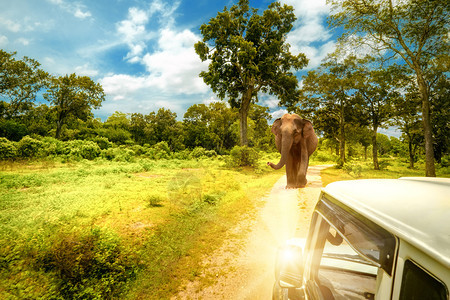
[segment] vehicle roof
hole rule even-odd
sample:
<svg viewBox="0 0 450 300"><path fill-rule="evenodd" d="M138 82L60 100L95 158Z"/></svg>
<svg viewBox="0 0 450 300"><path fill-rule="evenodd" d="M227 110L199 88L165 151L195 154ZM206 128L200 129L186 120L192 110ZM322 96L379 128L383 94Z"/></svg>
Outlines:
<svg viewBox="0 0 450 300"><path fill-rule="evenodd" d="M328 185L323 189L325 193L366 217L398 237L408 242L446 266L450 269L450 178L417 178L383 179L367 179L335 182Z"/></svg>

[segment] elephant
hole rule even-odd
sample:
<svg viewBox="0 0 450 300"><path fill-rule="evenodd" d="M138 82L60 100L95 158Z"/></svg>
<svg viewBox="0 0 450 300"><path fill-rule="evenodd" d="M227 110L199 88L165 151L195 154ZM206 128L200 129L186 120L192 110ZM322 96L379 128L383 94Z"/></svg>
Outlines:
<svg viewBox="0 0 450 300"><path fill-rule="evenodd" d="M304 188L307 183L306 175L308 167L310 155L316 150L318 143L318 139L315 133L311 122L302 118L296 114L284 114L282 118L276 119L272 126L271 130L275 137L276 146L281 155L280 161L276 164L270 162L266 163L276 171L286 165L287 189Z"/></svg>

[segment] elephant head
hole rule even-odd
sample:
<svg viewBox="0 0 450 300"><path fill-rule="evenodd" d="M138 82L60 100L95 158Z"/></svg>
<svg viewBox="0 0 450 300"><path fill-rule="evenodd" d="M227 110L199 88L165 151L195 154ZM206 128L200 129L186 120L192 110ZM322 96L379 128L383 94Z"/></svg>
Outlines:
<svg viewBox="0 0 450 300"><path fill-rule="evenodd" d="M268 162L268 165L275 169L279 169L286 165L286 171L288 183L288 187L297 187L306 185L306 173L308 165L309 157L315 150L317 146L318 140L313 128L312 123L295 114L286 114L281 118L277 119L272 126L272 132L275 136L275 140L276 146L281 155L280 161L276 164Z"/></svg>

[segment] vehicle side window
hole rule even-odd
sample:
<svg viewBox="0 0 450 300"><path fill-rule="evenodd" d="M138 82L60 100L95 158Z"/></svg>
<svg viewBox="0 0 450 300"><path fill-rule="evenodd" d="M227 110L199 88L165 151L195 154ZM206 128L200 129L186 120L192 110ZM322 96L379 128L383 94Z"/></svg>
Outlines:
<svg viewBox="0 0 450 300"><path fill-rule="evenodd" d="M405 263L404 268L401 288L400 295L400 300L414 299L435 300L443 300L447 299L447 293L446 288L443 283L440 282L414 263L408 259Z"/></svg>
<svg viewBox="0 0 450 300"><path fill-rule="evenodd" d="M326 237L326 241L321 260L318 274L319 286L322 294L325 299L374 299L376 287L376 279L378 267L357 253L347 242L340 233L330 226L329 230Z"/></svg>

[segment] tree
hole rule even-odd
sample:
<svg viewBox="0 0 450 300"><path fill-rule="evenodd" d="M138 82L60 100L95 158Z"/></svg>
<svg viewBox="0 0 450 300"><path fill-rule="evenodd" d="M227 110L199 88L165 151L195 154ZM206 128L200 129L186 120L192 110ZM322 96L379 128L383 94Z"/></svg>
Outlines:
<svg viewBox="0 0 450 300"><path fill-rule="evenodd" d="M274 139L269 126L269 122L272 118L269 108L265 107L256 104L252 104L249 111L249 116L252 121L253 119L254 127L254 140L252 141L253 145L251 146L256 146L260 149L269 150L272 144L275 149Z"/></svg>
<svg viewBox="0 0 450 300"><path fill-rule="evenodd" d="M394 84L395 69L391 68L384 69L380 68L374 68L371 64L371 58L367 59L361 60L357 67L357 72L355 72L354 76L356 84L355 87L357 89L356 96L360 98L361 102L360 110L369 122L372 130L372 155L374 167L375 170L379 170L377 142L377 129L387 124L393 116L393 102L399 95Z"/></svg>
<svg viewBox="0 0 450 300"><path fill-rule="evenodd" d="M27 110L31 109L32 105L35 100L36 94L45 84L48 74L39 68L40 64L35 60L25 57L21 60L17 60L14 58L16 52L9 53L0 49L0 96L10 102L6 114L10 117L15 116Z"/></svg>
<svg viewBox="0 0 450 300"><path fill-rule="evenodd" d="M233 123L237 120L237 115L235 109L229 108L222 102L214 102L208 105L202 104L196 104L188 108L188 109L184 116L183 125L185 133L185 145L190 148L200 146L206 149L213 149L219 153L223 153L224 149L231 149L236 143L232 128Z"/></svg>
<svg viewBox="0 0 450 300"><path fill-rule="evenodd" d="M317 70L310 71L304 79L297 109L294 105L289 108L291 110L299 109L301 111L305 110L308 113L315 112L315 119L321 122L314 122L314 126L320 130L328 133L326 137L336 139L339 143L340 164L345 163L345 128L346 122L351 114L356 112L352 105L355 99L354 79L355 65L356 61L354 57L348 57L342 60L334 53L327 58Z"/></svg>
<svg viewBox="0 0 450 300"><path fill-rule="evenodd" d="M248 145L247 130L247 117L251 102L257 102L257 93L262 92L277 95L281 100L281 104L288 102L292 99L296 98L298 82L297 77L292 73L293 69L297 70L302 68L308 63L304 54L292 55L289 51L289 46L286 42L286 36L290 31L296 18L292 7L274 1L260 16L257 9L250 9L248 0L239 0L238 4L220 12L206 24L201 25L200 29L204 39L195 44L195 51L200 57L202 61L210 60L208 71L201 72L200 76L222 100L227 98L231 106L239 109L240 127L240 145Z"/></svg>
<svg viewBox="0 0 450 300"><path fill-rule="evenodd" d="M435 144L434 151L435 158L437 162L441 163L441 158L449 152L450 140L450 80L445 76L441 76L431 92L431 101L432 121L434 140Z"/></svg>
<svg viewBox="0 0 450 300"><path fill-rule="evenodd" d="M145 117L149 124L147 129L147 133L150 139L150 143L153 145L163 141L167 142L169 146L172 151L181 150L185 147L183 142L184 138L182 123L176 120L177 114L169 109L160 108L157 113L152 112Z"/></svg>
<svg viewBox="0 0 450 300"><path fill-rule="evenodd" d="M421 105L423 128L425 139L426 169L426 176L435 176L433 141L430 108L430 88L433 82L430 80L429 73L435 66L435 61L448 61L449 51L448 35L450 18L448 1L444 0L430 1L426 0L407 0L403 1L383 0L372 1L358 0L328 0L332 8L332 13L329 18L331 25L338 27L343 26L345 30L343 37L353 37L355 41L361 42L371 47L387 59L398 59L414 72L421 99Z"/></svg>
<svg viewBox="0 0 450 300"><path fill-rule="evenodd" d="M101 85L92 81L88 76L78 76L74 74L57 77L53 77L46 93L42 96L53 105L56 112L57 117L56 121L57 125L55 137L59 139L60 137L62 126L67 122L68 118L73 117L78 118L82 120L86 120L88 116L92 115L91 109L100 107L105 98L105 94Z"/></svg>

